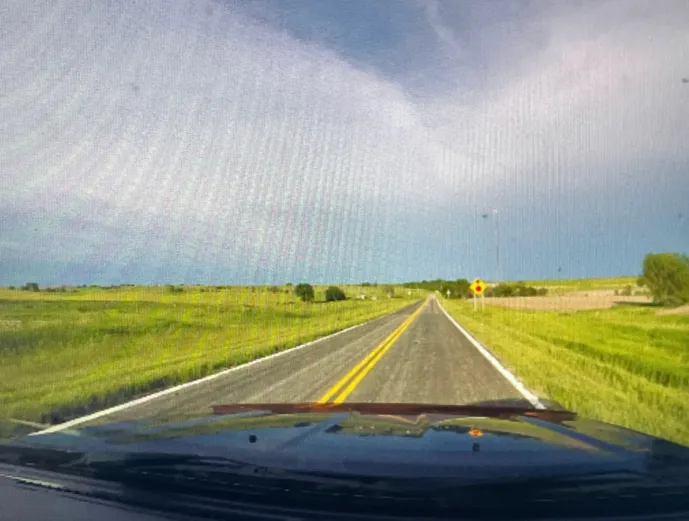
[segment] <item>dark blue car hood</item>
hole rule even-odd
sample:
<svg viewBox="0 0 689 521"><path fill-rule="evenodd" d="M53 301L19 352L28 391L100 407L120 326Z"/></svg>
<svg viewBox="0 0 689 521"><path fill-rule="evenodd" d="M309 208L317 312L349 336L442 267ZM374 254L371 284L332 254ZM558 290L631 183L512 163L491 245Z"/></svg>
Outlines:
<svg viewBox="0 0 689 521"><path fill-rule="evenodd" d="M349 404L337 406L259 404L249 405L216 406L209 414L185 414L128 422L106 423L70 430L26 436L17 442L22 445L92 453L93 458L116 458L126 454L171 454L238 459L254 465L310 472L330 472L348 475L398 477L451 477L468 482L523 477L557 476L612 472L637 476L657 469L660 462L680 469L689 462L689 448L623 428L578 417L571 412L487 407L432 406L403 404Z"/></svg>
<svg viewBox="0 0 689 521"><path fill-rule="evenodd" d="M79 429L37 433L16 439L0 448L0 462L118 483L125 497L140 499L142 490L159 491L167 501L153 500L153 505L165 505L175 497L193 497L194 508L200 508L199 496L214 501L235 501L265 509L287 508L327 511L329 517L368 513L451 517L460 512L468 517L530 519L545 515L550 519L591 518L605 512L626 516L689 513L689 447L600 422L584 419L570 412L492 407L467 407L396 404L287 405L259 404L219 406L204 414L179 414L134 421L92 423Z"/></svg>

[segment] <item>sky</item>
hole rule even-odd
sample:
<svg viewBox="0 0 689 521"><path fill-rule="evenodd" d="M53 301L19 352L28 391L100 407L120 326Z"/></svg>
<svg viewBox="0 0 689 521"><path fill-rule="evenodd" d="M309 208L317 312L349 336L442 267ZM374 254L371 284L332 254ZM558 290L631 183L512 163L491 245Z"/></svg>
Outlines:
<svg viewBox="0 0 689 521"><path fill-rule="evenodd" d="M685 0L505 1L401 0L397 2L358 0L36 0L0 0L0 285L116 284L217 283L227 284L394 282L440 278L531 279L635 275L647 252L689 252L689 80L689 4Z"/></svg>

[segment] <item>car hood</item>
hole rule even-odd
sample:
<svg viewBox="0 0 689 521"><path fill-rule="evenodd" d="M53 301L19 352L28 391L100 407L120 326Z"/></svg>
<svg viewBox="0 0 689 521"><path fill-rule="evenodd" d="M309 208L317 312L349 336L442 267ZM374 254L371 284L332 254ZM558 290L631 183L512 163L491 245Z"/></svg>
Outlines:
<svg viewBox="0 0 689 521"><path fill-rule="evenodd" d="M178 414L133 421L108 422L103 419L81 428L35 433L14 441L14 447L51 449L88 454L91 461L108 460L143 454L179 455L232 460L259 467L306 473L326 473L344 476L402 478L451 478L456 482L475 483L513 479L588 476L615 476L616 481L650 476L689 476L689 448L627 429L580 417L569 411L536 410L494 406L433 406L417 404L351 404L329 405L301 404L246 404L241 405L219 405L204 413Z"/></svg>

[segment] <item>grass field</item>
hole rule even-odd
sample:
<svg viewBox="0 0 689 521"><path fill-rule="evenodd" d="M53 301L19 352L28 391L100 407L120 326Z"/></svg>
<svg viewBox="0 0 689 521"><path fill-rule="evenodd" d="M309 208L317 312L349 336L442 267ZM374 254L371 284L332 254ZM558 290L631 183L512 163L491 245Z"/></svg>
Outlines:
<svg viewBox="0 0 689 521"><path fill-rule="evenodd" d="M584 279L558 279L542 280L522 281L529 286L555 288L562 288L568 290L577 290L581 291L585 290L608 289L619 289L629 285L635 288L638 277L630 276L628 277L594 278Z"/></svg>
<svg viewBox="0 0 689 521"><path fill-rule="evenodd" d="M227 288L185 287L183 293L172 293L166 287L127 287L114 289L79 289L73 292L55 293L0 289L0 417L39 421L58 419L81 414L123 401L140 394L198 377L297 345L402 308L424 295L410 295L396 287L399 298L388 299L379 287L343 287L349 295L369 294L379 299L303 303L295 299L290 288ZM316 288L316 298L322 297L324 288Z"/></svg>
<svg viewBox="0 0 689 521"><path fill-rule="evenodd" d="M485 345L537 395L549 398L582 415L646 432L689 445L689 315L658 315L653 306L635 305L622 305L610 309L569 312L539 311L486 306L485 311L474 312L470 301L443 300L443 305L456 319Z"/></svg>

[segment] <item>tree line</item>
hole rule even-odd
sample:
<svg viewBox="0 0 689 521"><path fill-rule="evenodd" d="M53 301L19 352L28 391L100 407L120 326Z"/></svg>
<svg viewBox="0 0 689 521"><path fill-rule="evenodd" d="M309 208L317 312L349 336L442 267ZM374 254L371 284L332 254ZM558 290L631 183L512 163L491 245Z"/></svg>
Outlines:
<svg viewBox="0 0 689 521"><path fill-rule="evenodd" d="M425 280L418 282L409 282L402 285L406 288L413 289L421 289L433 292L438 291L444 296L449 296L449 298L472 298L473 294L470 288L471 283L466 279L449 280L439 279L435 279L430 281ZM522 281L514 283L500 283L494 286L487 287L484 291L484 297L543 296L548 294L547 288L537 288L532 286L528 286Z"/></svg>
<svg viewBox="0 0 689 521"><path fill-rule="evenodd" d="M661 305L681 305L689 302L689 255L675 253L648 253L643 260L642 273L637 280L637 285L648 289L652 296L654 303ZM451 298L471 298L470 283L467 279L446 280L441 279L406 282L401 285L406 289L419 289L431 292L438 292ZM488 297L537 296L547 295L548 288L528 286L524 282L508 283L504 282L486 288L484 295ZM85 285L40 289L38 282L28 282L18 288L9 285L10 290L17 289L34 292L44 291L49 292L64 292L79 288L115 289L136 286L132 284L123 284L107 286ZM285 285L293 290L294 294L303 301L310 302L315 299L314 287L307 283L294 284L289 283ZM346 300L347 296L339 286L329 286L324 293L326 302ZM182 285L168 285L167 290L172 293L183 293ZM393 285L385 285L382 290L391 298L395 292ZM282 291L289 293L290 289L281 290L278 286L272 286L267 289L275 293ZM361 286L377 286L377 283L363 282ZM219 285L214 287L217 290L234 287ZM622 294L631 294L631 287Z"/></svg>

